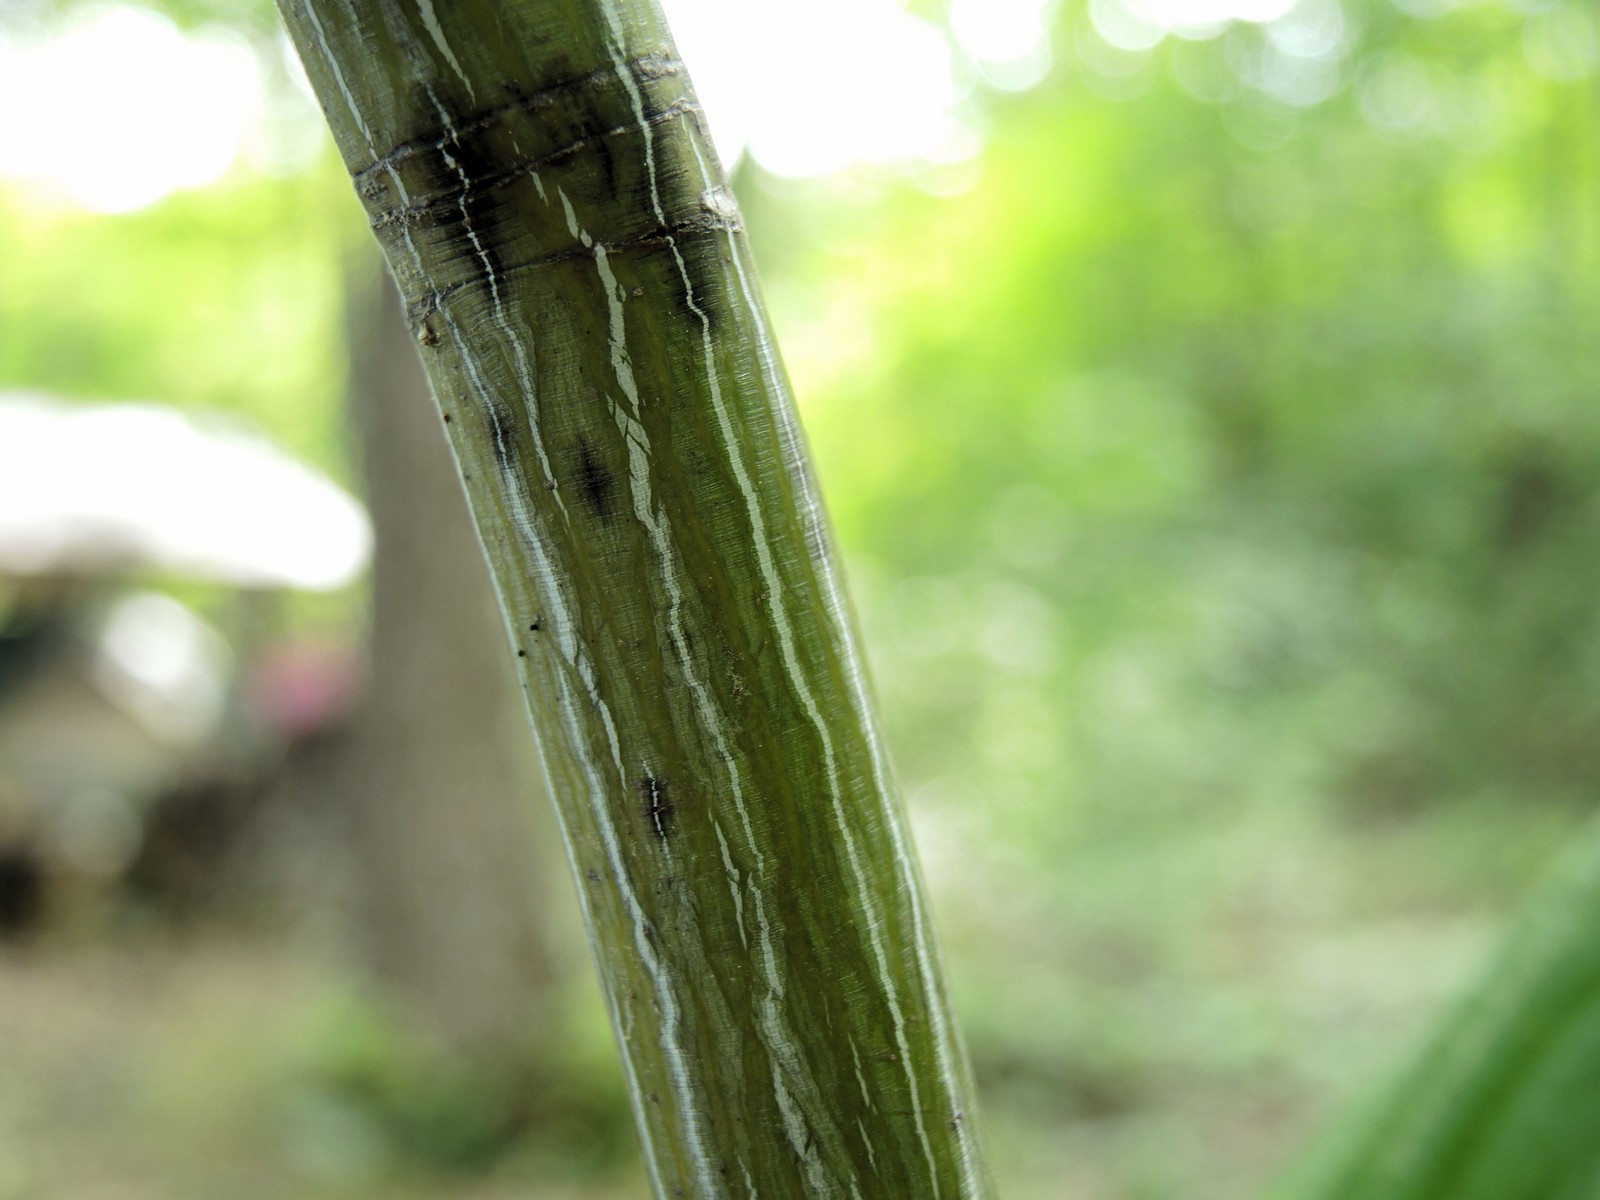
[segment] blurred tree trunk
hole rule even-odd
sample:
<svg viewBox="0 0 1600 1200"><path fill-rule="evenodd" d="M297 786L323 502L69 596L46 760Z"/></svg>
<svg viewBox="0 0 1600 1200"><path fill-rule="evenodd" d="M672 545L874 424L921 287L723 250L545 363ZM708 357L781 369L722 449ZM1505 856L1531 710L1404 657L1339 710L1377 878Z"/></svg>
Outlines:
<svg viewBox="0 0 1600 1200"><path fill-rule="evenodd" d="M657 1195L664 1197L853 1197L859 1200L951 1200L988 1194L963 1054L953 1026L917 865L870 704L832 546L734 204L662 17L651 3L616 0L281 0L281 7L395 276L444 415L495 575L557 804Z"/></svg>
<svg viewBox="0 0 1600 1200"><path fill-rule="evenodd" d="M373 262L370 277L351 290L351 398L375 535L369 688L352 730L339 801L348 819L357 925L369 964L431 1032L481 1053L530 1042L542 1025L550 972L539 920L543 860L535 830L549 825L513 671L506 660L501 617L453 460L392 285Z"/></svg>

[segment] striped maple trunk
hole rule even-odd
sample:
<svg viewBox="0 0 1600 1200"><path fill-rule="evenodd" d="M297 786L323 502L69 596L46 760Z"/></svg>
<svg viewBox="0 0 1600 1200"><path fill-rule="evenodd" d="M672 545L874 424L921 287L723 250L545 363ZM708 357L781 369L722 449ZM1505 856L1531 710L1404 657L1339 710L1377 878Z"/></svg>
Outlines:
<svg viewBox="0 0 1600 1200"><path fill-rule="evenodd" d="M648 0L281 0L281 7L405 300L495 576L569 850L658 1196L852 1197L889 1200L986 1196L967 1079L907 829L874 720L827 527L760 299L739 217L661 16Z"/></svg>

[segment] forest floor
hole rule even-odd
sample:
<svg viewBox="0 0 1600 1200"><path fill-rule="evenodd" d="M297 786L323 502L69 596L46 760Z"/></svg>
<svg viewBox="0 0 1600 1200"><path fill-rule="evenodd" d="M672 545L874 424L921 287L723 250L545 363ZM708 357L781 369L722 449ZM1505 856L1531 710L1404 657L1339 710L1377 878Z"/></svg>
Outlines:
<svg viewBox="0 0 1600 1200"><path fill-rule="evenodd" d="M151 924L0 947L0 1200L642 1200L647 1192L608 1035L597 1015L560 1049L567 1061L536 1068L541 1078L508 1095L505 1073L437 1078L437 1065L385 1024L349 969L315 938L212 923L181 933ZM1316 1140L1316 1132L1382 1079L1492 945L1503 918L1450 906L1300 928L1266 905L1232 942L1266 947L1205 954L1206 975L1163 960L1134 971L1114 944L1079 950L1080 934L1032 924L1036 968L1026 971L1020 947L999 948L1007 974L955 971L1001 1195L1010 1200L1247 1200ZM599 1009L586 975L573 1003ZM971 938L951 919L957 950Z"/></svg>
<svg viewBox="0 0 1600 1200"><path fill-rule="evenodd" d="M466 1170L417 1163L395 1149L380 1117L344 1095L330 1066L347 1056L349 989L325 963L289 942L213 931L181 939L147 936L115 944L10 948L0 962L0 1200L354 1200L380 1196L408 1200L602 1200L646 1194L635 1165L614 1162L590 1179L562 1179L572 1173L530 1154L509 1153L490 1166Z"/></svg>

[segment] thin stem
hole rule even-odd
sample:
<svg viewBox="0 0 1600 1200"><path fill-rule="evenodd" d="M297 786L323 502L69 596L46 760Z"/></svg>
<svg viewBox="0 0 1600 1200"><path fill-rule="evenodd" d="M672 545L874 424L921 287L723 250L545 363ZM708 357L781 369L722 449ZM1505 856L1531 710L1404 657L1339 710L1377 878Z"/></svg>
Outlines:
<svg viewBox="0 0 1600 1200"><path fill-rule="evenodd" d="M376 0L281 0L285 16L408 307L499 589L630 1084L657 1195L946 1199L988 1195L962 1052L950 1014L921 881L872 711L831 542L756 282L740 219L663 20L651 4L611 0Z"/></svg>

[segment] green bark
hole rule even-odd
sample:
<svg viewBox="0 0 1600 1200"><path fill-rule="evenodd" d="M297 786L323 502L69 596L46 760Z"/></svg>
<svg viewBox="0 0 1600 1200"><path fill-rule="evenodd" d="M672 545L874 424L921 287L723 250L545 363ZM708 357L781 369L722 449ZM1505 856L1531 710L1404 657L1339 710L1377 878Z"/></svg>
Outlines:
<svg viewBox="0 0 1600 1200"><path fill-rule="evenodd" d="M1384 1098L1305 1170L1274 1193L1286 1200L1597 1200L1600 1196L1600 831L1599 827L1536 897L1485 974Z"/></svg>
<svg viewBox="0 0 1600 1200"><path fill-rule="evenodd" d="M759 296L739 217L661 16L651 4L608 0L281 0L285 16L407 305L495 576L574 869L658 1196L950 1198L987 1195L962 1051L950 1015L921 883L868 698L829 535Z"/></svg>

